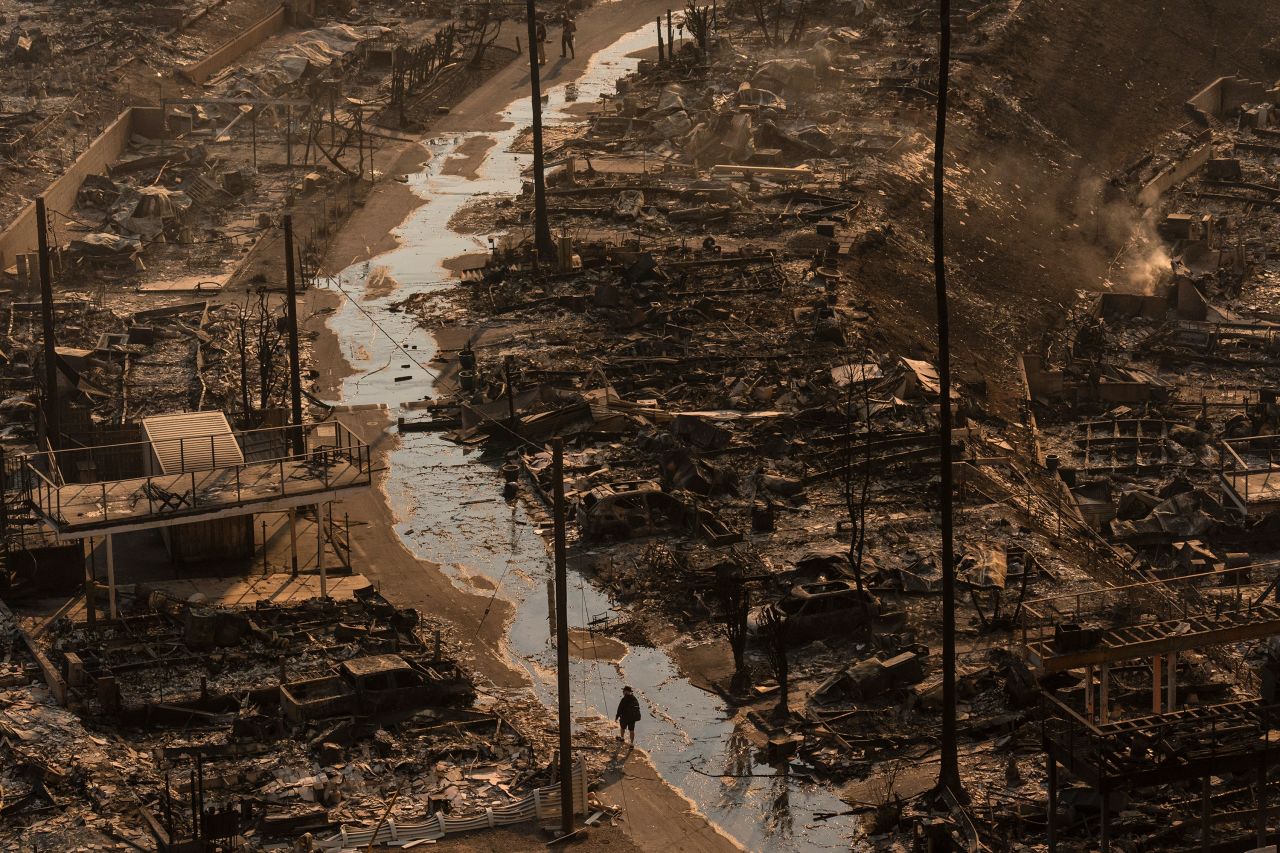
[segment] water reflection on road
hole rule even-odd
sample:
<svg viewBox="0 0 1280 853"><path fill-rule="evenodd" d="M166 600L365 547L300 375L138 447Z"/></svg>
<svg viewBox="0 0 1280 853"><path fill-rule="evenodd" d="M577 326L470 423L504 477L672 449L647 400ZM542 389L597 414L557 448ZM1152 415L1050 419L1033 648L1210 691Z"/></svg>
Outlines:
<svg viewBox="0 0 1280 853"><path fill-rule="evenodd" d="M663 650L632 646L620 661L573 661L572 683L575 718L598 716L610 719L624 682L635 687L646 710L637 745L647 751L660 775L692 801L697 809L748 850L849 849L850 818L814 823L814 812L841 812L846 807L828 792L755 762L752 749L721 700L696 688L679 674L671 657ZM418 556L440 564L460 582L476 574L498 584L498 594L517 605L504 650L531 674L536 694L554 709L554 652L549 642L546 583L550 568L546 545L523 507L503 503L494 471L434 433L405 433L394 453L386 490L399 520L395 530ZM488 246L480 237L453 233L447 225L455 213L480 194L519 192L520 170L530 159L507 151L521 129L530 124L528 98L513 103L503 114L512 127L490 136L496 141L474 179L441 173L448 157L476 133L428 141L434 157L421 173L410 176L410 185L425 201L397 232L402 244L395 250L342 272L339 286L359 298L372 265L385 266L401 286L394 294L361 301L346 300L330 321L355 372L343 383L344 404L385 403L391 406L432 393L432 374L427 367L437 345L406 313L390 310L393 303L413 293L437 290L447 285L446 260ZM616 79L636 67L627 54L649 46L649 28L626 36L594 57L577 85L579 102L589 102L612 90ZM575 572L570 577L570 625L581 626L613 613L609 600ZM563 86L549 90L548 124L566 120Z"/></svg>

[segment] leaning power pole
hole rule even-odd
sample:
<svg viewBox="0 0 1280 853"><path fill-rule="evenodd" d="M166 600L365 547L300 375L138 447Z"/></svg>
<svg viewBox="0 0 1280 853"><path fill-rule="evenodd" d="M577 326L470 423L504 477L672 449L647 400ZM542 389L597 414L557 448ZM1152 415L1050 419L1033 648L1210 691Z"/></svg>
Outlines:
<svg viewBox="0 0 1280 853"><path fill-rule="evenodd" d="M295 267L294 262L292 216L287 214L283 218L284 246L286 274L286 315L289 355L292 433L292 450L295 455L302 455L305 451L301 394L300 365Z"/></svg>
<svg viewBox="0 0 1280 853"><path fill-rule="evenodd" d="M561 835L569 835L573 830L572 739L570 697L570 673L567 618L567 585L566 518L563 467L563 440L557 437L553 442L553 488L555 592L559 736L560 742L559 770L561 799Z"/></svg>
<svg viewBox="0 0 1280 853"><path fill-rule="evenodd" d="M534 203L534 245L541 259L545 261L555 257L556 248L550 231L546 197L542 129L540 71L540 59L543 48L537 39L535 0L526 0L527 23L528 31L532 112Z"/></svg>
<svg viewBox="0 0 1280 853"><path fill-rule="evenodd" d="M938 793L949 792L959 799L965 798L958 768L956 725L955 570L954 559L952 426L949 313L946 283L944 226L945 133L947 119L951 31L950 18L950 0L939 0L939 67L934 159L934 195L933 199L934 265L937 308L940 394L940 491L943 630L942 655L943 710L940 771L938 782Z"/></svg>

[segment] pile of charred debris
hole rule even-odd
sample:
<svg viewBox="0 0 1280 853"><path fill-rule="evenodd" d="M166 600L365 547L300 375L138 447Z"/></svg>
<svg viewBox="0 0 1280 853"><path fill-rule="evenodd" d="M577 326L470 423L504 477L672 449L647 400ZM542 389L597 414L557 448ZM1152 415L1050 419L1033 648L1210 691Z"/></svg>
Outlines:
<svg viewBox="0 0 1280 853"><path fill-rule="evenodd" d="M479 698L472 677L447 655L454 641L415 610L395 607L370 587L345 600L315 599L236 608L176 598L164 589L139 585L120 619L91 628L61 616L33 629L35 647L66 679L65 709L45 690L25 687L0 694L0 731L4 732L4 835L65 845L121 842L145 849L191 841L273 848L307 835L323 846L343 827L374 827L382 820L421 822L438 813L460 818L504 805L551 781L554 733L533 701L490 693Z"/></svg>
<svg viewBox="0 0 1280 853"><path fill-rule="evenodd" d="M1180 129L1168 155L1152 155L1111 183L1123 202L1150 212L1134 239L1150 250L1145 296L1115 291L1091 297L1038 353L1024 357L1025 400L1012 420L985 410L985 387L953 387L962 615L959 680L962 775L973 802L940 825L907 770L934 755L939 731L938 378L927 347L891 350L870 304L853 296L860 257L898 238L885 215L902 183L875 153L912 160L915 107L928 103L931 64L882 58L885 20L868 14L864 30L830 28L793 60L750 61L746 26L725 22L717 39L699 42L696 9L688 12L692 43L664 61L644 62L548 160L554 254L508 239L466 272L454 293L413 296L401 304L428 325L463 315L476 331L464 348L441 359L454 393L403 407L401 430L440 429L501 459L509 498L524 490L545 505L551 493L549 439L564 438L566 493L573 517L570 558L633 610L641 635L671 624L692 643L727 637L736 662L707 678L741 713L748 736L788 770L839 784L874 842L918 832L954 832L974 849L1012 849L1042 841L1196 847L1202 837L1252 839L1272 783L1259 764L1273 697L1277 527L1275 319L1265 312L1276 277L1265 239L1277 193L1265 165L1274 155L1275 91L1256 85L1208 120ZM527 235L532 195L494 206L501 222ZM875 126L850 119L850 97Z"/></svg>

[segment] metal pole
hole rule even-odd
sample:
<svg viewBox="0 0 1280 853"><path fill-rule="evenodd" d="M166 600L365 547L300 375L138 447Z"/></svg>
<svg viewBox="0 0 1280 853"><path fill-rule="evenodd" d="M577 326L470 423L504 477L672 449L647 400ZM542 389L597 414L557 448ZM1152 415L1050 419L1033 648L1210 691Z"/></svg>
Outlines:
<svg viewBox="0 0 1280 853"><path fill-rule="evenodd" d="M529 57L532 113L534 201L534 248L548 258L556 250L550 230L546 198L543 147L539 58L540 46L537 41L535 0L526 0L527 25L530 48Z"/></svg>
<svg viewBox="0 0 1280 853"><path fill-rule="evenodd" d="M300 379L299 348L297 320L296 287L293 246L292 216L287 214L283 218L287 295L286 301L290 376L291 412L294 429L292 437L293 453L298 456L302 455L305 449L304 444Z"/></svg>
<svg viewBox="0 0 1280 853"><path fill-rule="evenodd" d="M1211 850L1210 833L1210 775L1205 775L1202 779L1201 804L1201 850L1206 853Z"/></svg>
<svg viewBox="0 0 1280 853"><path fill-rule="evenodd" d="M286 138L286 163L288 167L292 168L292 107L287 105L286 110L287 119Z"/></svg>
<svg viewBox="0 0 1280 853"><path fill-rule="evenodd" d="M513 432L516 428L517 424L514 399L514 388L512 382L512 374L511 369L512 357L508 355L504 359L504 368L507 391L509 426Z"/></svg>
<svg viewBox="0 0 1280 853"><path fill-rule="evenodd" d="M328 598L326 567L324 561L323 538L323 522L322 505L318 503L315 506L315 513L317 533L316 539L317 555L317 564L320 580L320 598Z"/></svg>
<svg viewBox="0 0 1280 853"><path fill-rule="evenodd" d="M569 645L567 621L567 585L566 518L563 467L563 440L557 437L553 443L553 488L555 593L558 697L560 748L561 829L564 836L573 831L572 742L570 696Z"/></svg>
<svg viewBox="0 0 1280 853"><path fill-rule="evenodd" d="M43 197L36 197L36 208L38 251L41 292L41 308L43 349L45 364L45 384L44 415L47 442L51 450L56 452L60 447L60 415L56 358L56 344L54 326L50 249L48 243L48 227L45 201ZM58 462L54 457L54 466Z"/></svg>
<svg viewBox="0 0 1280 853"><path fill-rule="evenodd" d="M296 508L292 507L288 511L288 516L290 536L291 554L291 573L295 578L299 572L297 545L296 514Z"/></svg>
<svg viewBox="0 0 1280 853"><path fill-rule="evenodd" d="M107 570L108 596L110 617L114 620L118 618L114 561L113 535L108 533L105 538Z"/></svg>
<svg viewBox="0 0 1280 853"><path fill-rule="evenodd" d="M661 65L665 62L662 29L662 20L660 15L656 17L658 56L658 64Z"/></svg>
<svg viewBox="0 0 1280 853"><path fill-rule="evenodd" d="M1100 789L1101 800L1100 807L1100 853L1110 853L1110 792L1107 786L1103 785Z"/></svg>
<svg viewBox="0 0 1280 853"><path fill-rule="evenodd" d="M1049 853L1056 853L1057 843L1056 833L1057 823L1056 817L1058 796L1057 775L1057 761L1051 750L1047 755L1047 780L1048 796L1047 819L1047 840Z"/></svg>
<svg viewBox="0 0 1280 853"><path fill-rule="evenodd" d="M1267 781L1266 754L1265 750L1260 750L1258 754L1257 775L1257 800L1256 833L1256 846L1260 848L1265 847L1267 843L1267 798L1266 793Z"/></svg>
<svg viewBox="0 0 1280 853"><path fill-rule="evenodd" d="M86 615L87 628L91 633L96 629L96 599L95 588L96 584L95 551L91 537L89 541L89 558L85 564L85 581Z"/></svg>

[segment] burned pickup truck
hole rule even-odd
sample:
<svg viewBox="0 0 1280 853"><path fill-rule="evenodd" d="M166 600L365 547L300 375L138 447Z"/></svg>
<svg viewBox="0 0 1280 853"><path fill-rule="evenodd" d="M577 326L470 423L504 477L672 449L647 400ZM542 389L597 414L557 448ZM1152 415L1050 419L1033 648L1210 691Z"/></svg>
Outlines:
<svg viewBox="0 0 1280 853"><path fill-rule="evenodd" d="M286 719L295 723L340 716L368 717L429 707L454 707L470 705L474 698L474 689L470 680L454 663L438 660L420 663L392 654L352 658L337 665L330 676L287 683L280 686L280 706Z"/></svg>

